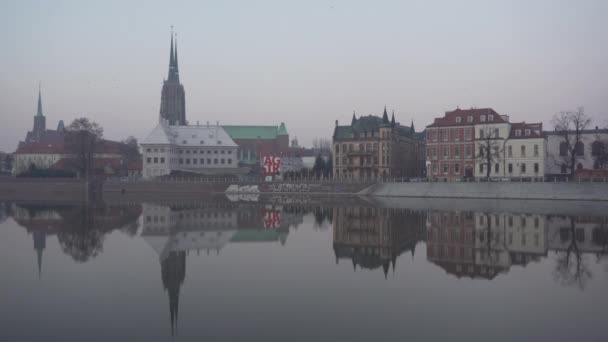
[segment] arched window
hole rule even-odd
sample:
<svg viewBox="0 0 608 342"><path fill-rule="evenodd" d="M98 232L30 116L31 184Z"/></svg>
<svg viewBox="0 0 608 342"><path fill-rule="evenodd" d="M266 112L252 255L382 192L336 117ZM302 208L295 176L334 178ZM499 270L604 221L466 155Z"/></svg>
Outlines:
<svg viewBox="0 0 608 342"><path fill-rule="evenodd" d="M604 147L603 143L599 141L595 141L592 145L592 156L598 156L603 154Z"/></svg>
<svg viewBox="0 0 608 342"><path fill-rule="evenodd" d="M561 142L560 145L559 150L560 148L560 156L567 156L568 154L568 144L565 142Z"/></svg>
<svg viewBox="0 0 608 342"><path fill-rule="evenodd" d="M567 168L566 164L562 164L561 167L561 173L567 173Z"/></svg>
<svg viewBox="0 0 608 342"><path fill-rule="evenodd" d="M575 148L575 152L576 156L584 156L584 144L580 141L576 143Z"/></svg>

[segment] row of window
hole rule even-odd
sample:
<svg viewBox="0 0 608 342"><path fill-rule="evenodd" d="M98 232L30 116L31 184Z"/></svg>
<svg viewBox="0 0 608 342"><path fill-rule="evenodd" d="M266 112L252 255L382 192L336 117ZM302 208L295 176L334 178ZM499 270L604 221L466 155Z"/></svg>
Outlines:
<svg viewBox="0 0 608 342"><path fill-rule="evenodd" d="M427 157L434 159L438 159L438 147L428 147L427 150ZM452 158L460 158L461 156L462 147L459 145L453 147L453 151ZM473 145L465 145L464 148L464 156L467 158L471 158L472 156ZM450 159L450 147L444 146L442 149L442 159Z"/></svg>
<svg viewBox="0 0 608 342"><path fill-rule="evenodd" d="M432 174L438 174L441 167L441 173L447 175L450 171L450 164L445 163L441 164L432 164ZM461 163L456 163L452 165L452 174L457 175L461 174ZM522 175L527 172L527 164L522 162L519 166L519 171ZM507 173L511 176L514 172L514 165L511 163L507 163ZM479 174L485 174L487 168L487 164L479 164ZM494 174L498 175L500 172L500 164L496 163L497 164L493 164ZM540 172L540 163L534 163L533 166L534 173L536 174Z"/></svg>
<svg viewBox="0 0 608 342"><path fill-rule="evenodd" d="M378 165L379 161L378 156L368 156L364 157L359 157L359 166L370 165ZM344 157L340 158L336 157L335 162L337 166L341 165L343 166L350 165L354 165L354 157ZM382 163L379 165L386 165L390 163L390 156L383 156L381 159Z"/></svg>
<svg viewBox="0 0 608 342"><path fill-rule="evenodd" d="M201 150L195 149L189 149L185 150L179 149L167 149L167 151L169 151L173 153L186 154L204 154L206 150L207 155L208 154L232 154L232 150L212 150L207 150L199 149ZM153 152L157 153L159 152L163 153L165 152L165 148L160 147L162 148L148 148L147 147L146 152L151 153Z"/></svg>
<svg viewBox="0 0 608 342"><path fill-rule="evenodd" d="M195 158L189 159L191 158L179 158L179 164L201 164L201 165L205 164L205 158L201 158L199 159ZM206 158L206 164L232 164L232 159L219 158L210 159L212 158ZM148 164L165 164L165 157L147 157L146 160Z"/></svg>
<svg viewBox="0 0 608 342"><path fill-rule="evenodd" d="M598 156L606 153L607 148L601 141L596 141L592 143L592 150L591 152L592 156ZM584 143L579 141L579 142L575 144L574 148L574 152L576 156L584 156L585 147ZM561 142L559 148L560 152L560 156L569 156L569 144L565 142Z"/></svg>
<svg viewBox="0 0 608 342"><path fill-rule="evenodd" d="M369 143L365 144L361 143L362 144L358 144L358 151L363 152L368 151L366 152L378 151L379 146L378 143ZM353 152L356 145L351 143L352 144L342 144L342 153L351 152ZM383 142L381 146L383 151L387 149L390 148L390 144L384 143ZM338 154L340 153L340 145L336 144L335 147L335 153Z"/></svg>
<svg viewBox="0 0 608 342"><path fill-rule="evenodd" d="M445 141L450 141L450 131L452 140L456 141L460 141L460 128L449 129L445 129L434 129L430 131L427 140L431 141L436 141L440 140ZM465 140L471 140L473 135L473 127L466 127L464 130L465 136Z"/></svg>

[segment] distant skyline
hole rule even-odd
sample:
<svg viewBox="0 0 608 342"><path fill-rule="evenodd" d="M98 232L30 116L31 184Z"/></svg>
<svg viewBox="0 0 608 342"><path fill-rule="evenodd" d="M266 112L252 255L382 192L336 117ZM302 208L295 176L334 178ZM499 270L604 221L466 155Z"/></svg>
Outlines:
<svg viewBox="0 0 608 342"><path fill-rule="evenodd" d="M336 119L342 124L350 122L354 109L358 115L381 114L385 104L401 123L409 126L412 119L418 131L448 110L473 107L491 107L499 113L509 115L512 121L542 122L548 130L554 113L582 106L598 126L608 126L608 1L356 1L352 0L312 1L141 1L0 1L0 36L2 43L0 82L0 150L12 152L32 126L36 111L39 82L42 89L42 104L48 128L54 129L61 118L68 125L75 117L86 116L103 125L105 138L120 140L134 134L141 142L158 121L162 81L167 77L170 31L172 24L179 43L180 77L186 93L186 116L190 123L211 121L223 124L286 124L291 137L308 146L315 137L331 137Z"/></svg>

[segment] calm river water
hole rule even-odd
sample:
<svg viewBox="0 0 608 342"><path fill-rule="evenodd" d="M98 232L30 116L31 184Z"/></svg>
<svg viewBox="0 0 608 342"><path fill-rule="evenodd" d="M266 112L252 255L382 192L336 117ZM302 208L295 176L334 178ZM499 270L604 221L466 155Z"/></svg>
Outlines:
<svg viewBox="0 0 608 342"><path fill-rule="evenodd" d="M0 341L351 341L608 341L608 332L604 327L608 305L608 210L599 203L411 200L375 200L352 197L330 198L221 196L194 200L170 200L97 203L89 206L72 204L0 203L0 294Z"/></svg>

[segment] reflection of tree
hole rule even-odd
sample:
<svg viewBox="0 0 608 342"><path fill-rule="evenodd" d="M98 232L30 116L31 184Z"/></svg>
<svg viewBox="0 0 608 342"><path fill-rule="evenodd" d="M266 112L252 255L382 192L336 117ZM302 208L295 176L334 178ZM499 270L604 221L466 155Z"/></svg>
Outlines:
<svg viewBox="0 0 608 342"><path fill-rule="evenodd" d="M493 230L492 223L492 216L488 213L482 214L485 219L486 225L486 229L481 231L479 234L479 239L482 244L482 249L480 252L485 254L488 265L495 266L499 265L500 259L500 250L506 248L504 245L504 239L500 239L501 234L498 230L498 226Z"/></svg>
<svg viewBox="0 0 608 342"><path fill-rule="evenodd" d="M4 222L7 218L11 216L10 205L9 203L1 202L0 203L0 224Z"/></svg>
<svg viewBox="0 0 608 342"><path fill-rule="evenodd" d="M71 256L76 262L85 262L99 254L103 249L103 240L105 233L100 230L95 226L95 222L91 207L86 206L82 206L77 209L71 211L64 216L66 220L66 229L58 233L58 240L63 251Z"/></svg>
<svg viewBox="0 0 608 342"><path fill-rule="evenodd" d="M570 241L565 251L557 251L556 267L553 273L554 279L563 285L569 286L576 285L583 290L587 282L592 276L592 274L587 265L584 256L579 248L575 227L575 219L569 216L570 228L562 228L560 231L560 237L562 241Z"/></svg>

